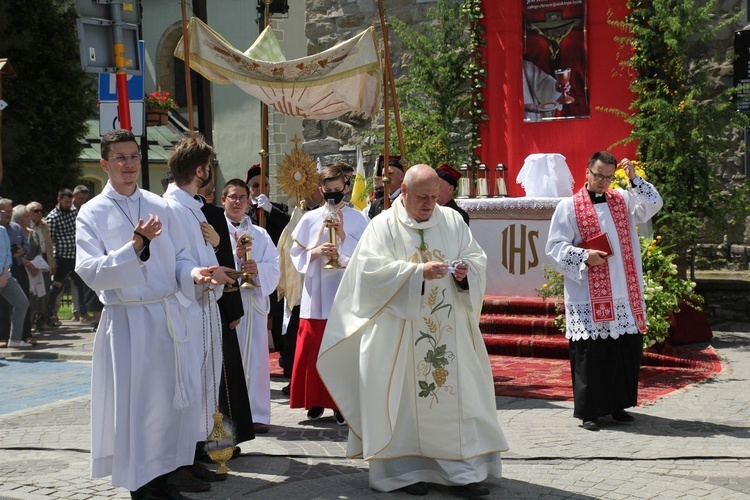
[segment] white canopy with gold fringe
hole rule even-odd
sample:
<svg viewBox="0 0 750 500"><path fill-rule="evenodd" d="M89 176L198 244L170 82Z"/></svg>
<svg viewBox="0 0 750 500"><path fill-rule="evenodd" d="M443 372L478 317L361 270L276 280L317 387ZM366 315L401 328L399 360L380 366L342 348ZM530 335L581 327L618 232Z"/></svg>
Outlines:
<svg viewBox="0 0 750 500"><path fill-rule="evenodd" d="M287 61L271 28L267 27L251 47L243 53L234 47L205 23L193 17L188 25L189 55L190 67L212 82L219 84L234 84L280 113L309 119L331 119L353 111L369 116L378 109L382 77L373 27L316 55ZM184 60L184 36L175 50L175 56Z"/></svg>

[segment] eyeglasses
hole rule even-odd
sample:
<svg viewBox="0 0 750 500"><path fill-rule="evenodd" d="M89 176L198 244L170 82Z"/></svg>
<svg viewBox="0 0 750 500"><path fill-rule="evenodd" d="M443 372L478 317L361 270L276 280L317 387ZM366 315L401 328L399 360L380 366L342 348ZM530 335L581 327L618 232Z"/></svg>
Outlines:
<svg viewBox="0 0 750 500"><path fill-rule="evenodd" d="M608 183L610 183L615 179L615 175L609 176L605 176L599 173L592 171L589 167L588 171L593 175L594 180L599 182L604 180Z"/></svg>
<svg viewBox="0 0 750 500"><path fill-rule="evenodd" d="M238 196L234 195L229 195L225 197L233 203L235 203L239 202L243 203L247 202L249 196L243 195Z"/></svg>
<svg viewBox="0 0 750 500"><path fill-rule="evenodd" d="M136 154L126 155L118 154L112 157L108 158L109 161L114 161L119 164L122 165L126 164L128 161L133 162L140 162L143 156L139 153L140 154Z"/></svg>
<svg viewBox="0 0 750 500"><path fill-rule="evenodd" d="M36 213L43 213L43 209L35 209L31 210L31 212Z"/></svg>
<svg viewBox="0 0 750 500"><path fill-rule="evenodd" d="M250 187L256 189L260 187L260 184L259 183L255 183L251 185L250 186Z"/></svg>

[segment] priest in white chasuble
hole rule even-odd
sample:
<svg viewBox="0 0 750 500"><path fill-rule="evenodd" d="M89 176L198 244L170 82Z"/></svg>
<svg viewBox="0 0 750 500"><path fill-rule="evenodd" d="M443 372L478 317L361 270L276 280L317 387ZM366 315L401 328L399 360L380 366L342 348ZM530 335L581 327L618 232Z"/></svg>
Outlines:
<svg viewBox="0 0 750 500"><path fill-rule="evenodd" d="M485 287L486 256L457 212L436 205L440 180L429 165L415 165L406 172L400 197L395 200L392 208L371 220L351 258L335 298L316 365L323 380L350 427L348 455L369 460L371 488L384 492L402 488L410 494L426 494L429 482L448 486L454 494L479 496L491 493L482 483L489 475L501 477L501 453L509 448L496 417L496 404L490 362L478 325Z"/></svg>

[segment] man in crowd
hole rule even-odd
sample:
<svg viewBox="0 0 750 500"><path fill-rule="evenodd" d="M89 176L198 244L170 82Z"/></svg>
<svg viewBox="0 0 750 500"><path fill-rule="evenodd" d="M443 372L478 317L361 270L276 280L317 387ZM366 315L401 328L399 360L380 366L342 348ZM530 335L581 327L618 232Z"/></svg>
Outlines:
<svg viewBox="0 0 750 500"><path fill-rule="evenodd" d="M249 285L252 283L258 286L241 286L237 298L241 297L242 303L245 313L237 325L237 338L242 357L243 379L247 387L246 395L249 399L252 410L252 422L255 433L267 433L271 417L270 382L270 367L267 322L269 307L269 297L277 287L279 281L278 252L271 238L265 229L252 224L250 218L246 213L249 201L250 191L246 184L240 179L231 179L224 186L221 199L224 209L222 218L225 230L228 234L230 247L235 248L236 260L231 263L239 269L245 267L252 280L241 280ZM244 244L242 240L243 235L249 236L250 240ZM250 259L245 258L249 251Z"/></svg>
<svg viewBox="0 0 750 500"><path fill-rule="evenodd" d="M308 419L314 420L321 417L325 408L333 409L336 422L345 426L345 421L322 382L315 366L324 330L335 295L344 272L344 269L329 269L324 266L333 257L338 257L339 264L346 265L355 248L368 222L362 214L344 203L344 174L338 166L327 166L320 175L320 189L328 204L303 215L292 235L293 242L290 253L292 263L297 271L305 276L301 299L299 327L291 385L290 408L306 408ZM329 204L335 212L336 219L329 218ZM335 233L335 243L330 242L329 236L332 229Z"/></svg>
<svg viewBox="0 0 750 500"><path fill-rule="evenodd" d="M584 429L595 431L600 430L598 418L609 414L616 422L630 422L635 419L623 410L637 404L638 379L642 348L642 334L646 332L646 321L640 246L635 224L648 221L664 204L655 187L637 176L632 162L625 157L621 164L629 180L628 190L609 189L617 166L617 160L610 152L600 151L591 156L586 170L586 185L572 197L564 198L557 206L551 221L546 250L556 270L564 275L566 323L566 336L570 341L570 354L574 399L574 417L580 418Z"/></svg>
<svg viewBox="0 0 750 500"><path fill-rule="evenodd" d="M469 225L470 221L469 215L454 201L454 193L457 188L461 173L449 164L444 164L436 169L437 174L440 179L440 190L437 203L442 206L450 208L458 212L461 216L466 224Z"/></svg>
<svg viewBox="0 0 750 500"><path fill-rule="evenodd" d="M370 487L381 492L403 488L409 494L426 495L429 482L445 485L458 496L480 496L489 494L489 489L480 483L489 475L501 477L501 452L509 448L497 421L493 380L488 356L478 324L485 287L486 256L457 212L436 205L440 181L434 169L427 165L415 165L408 170L392 208L371 221L350 261L334 301L317 364L318 371L350 426L348 456L363 456L369 460Z"/></svg>
<svg viewBox="0 0 750 500"><path fill-rule="evenodd" d="M52 278L52 285L49 292L48 305L48 313L50 320L57 326L61 325L57 317L58 298L62 291L63 283L69 276L73 279L74 285L80 290L84 290L84 284L74 270L76 255L76 219L77 213L72 206L73 194L70 189L65 188L58 191L57 204L46 218L52 240L55 263L55 272ZM85 303L85 293L78 293L78 301L73 306L85 319L87 310Z"/></svg>
<svg viewBox="0 0 750 500"><path fill-rule="evenodd" d="M105 307L94 341L91 400L92 477L112 475L112 484L129 489L133 499L185 499L167 480L167 475L182 466L193 464L196 430L201 413L201 385L191 358L187 317L195 284L219 283L212 279L213 267L198 267L191 257L187 235L175 227L173 214L163 199L136 186L140 171L140 149L131 131L115 130L102 136L100 163L110 179L101 194L83 206L77 221L77 249L75 270L98 294Z"/></svg>
<svg viewBox="0 0 750 500"><path fill-rule="evenodd" d="M388 165L388 178L389 180L387 188L389 192L390 207L401 192L401 185L404 174L404 168L400 160L401 156L389 156ZM378 198L372 203L368 212L370 220L383 211L384 205L384 196ZM377 161L376 168L376 176L384 179L384 156L380 156Z"/></svg>
<svg viewBox="0 0 750 500"><path fill-rule="evenodd" d="M42 274L45 290L49 290L51 285L51 277L55 270L55 265L52 240L47 222L43 218L43 206L38 201L33 201L27 204L27 208L29 212L30 227L36 234L40 243L42 257L49 267L47 270L42 270ZM39 306L38 317L32 319L38 331L44 331L50 329L50 325L48 313L49 308L48 305L49 293L45 293L45 296L40 297Z"/></svg>

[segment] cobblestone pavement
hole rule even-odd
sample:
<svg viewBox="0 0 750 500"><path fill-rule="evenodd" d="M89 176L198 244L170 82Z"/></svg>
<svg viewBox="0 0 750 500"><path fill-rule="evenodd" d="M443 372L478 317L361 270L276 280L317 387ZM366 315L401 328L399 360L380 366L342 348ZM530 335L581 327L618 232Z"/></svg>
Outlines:
<svg viewBox="0 0 750 500"><path fill-rule="evenodd" d="M603 419L601 433L584 431L572 417L572 403L507 397L497 397L498 418L510 443L510 451L503 455L503 478L487 480L492 498L535 499L631 499L680 498L721 499L750 498L750 324L726 324L715 327L714 347L722 358L723 371L708 381L678 391L632 411L637 421L627 426ZM228 463L232 471L227 481L213 484L211 492L185 495L195 499L255 499L412 498L402 493L381 494L368 489L367 462L345 459L346 428L337 426L330 413L315 422L307 421L304 410L289 410L287 398L281 394L282 380L272 379L272 432L240 445L244 454ZM108 479L89 478L89 399L88 395L0 414L0 499L129 499L125 490L112 488ZM5 366L17 355L80 360L90 351L93 335L66 324L57 339L40 336L40 347L23 351L0 350L11 360L0 362L0 378L4 386L14 383L6 377ZM446 490L431 488L429 498L453 498ZM14 394L6 386L0 393L3 402ZM47 381L49 388L55 387L54 372Z"/></svg>

